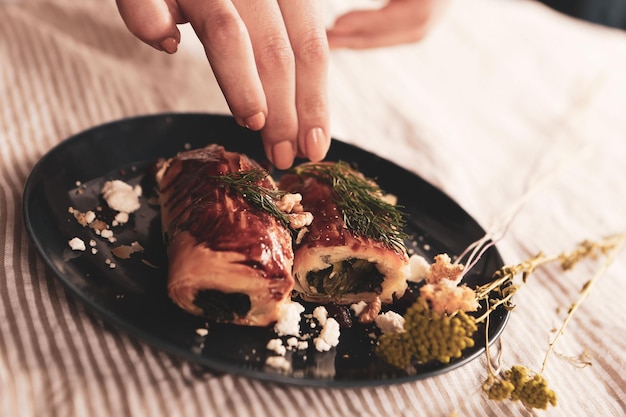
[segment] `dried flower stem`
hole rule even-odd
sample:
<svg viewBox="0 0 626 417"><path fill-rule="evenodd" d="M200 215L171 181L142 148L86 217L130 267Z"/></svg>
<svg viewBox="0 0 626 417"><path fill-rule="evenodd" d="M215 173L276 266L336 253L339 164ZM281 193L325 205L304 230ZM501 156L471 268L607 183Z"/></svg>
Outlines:
<svg viewBox="0 0 626 417"><path fill-rule="evenodd" d="M586 298L595 284L613 262L616 256L620 251L626 242L626 233L616 236L610 237L596 244L589 244L589 242L583 242L579 248L579 251L575 251L572 255L562 260L562 264L564 269L573 265L566 261L577 262L580 258L589 254L594 254L598 249L604 253L606 257L602 266L584 286L578 299L571 305L565 318L558 332L550 343L542 364L541 373L542 375L547 365L547 361L554 350L556 343L563 334L566 327L579 307Z"/></svg>
<svg viewBox="0 0 626 417"><path fill-rule="evenodd" d="M514 285L513 281L517 275L522 274L522 282L525 283L529 275L539 267L552 262L558 261L564 270L571 269L579 261L586 258L594 258L600 253L611 257L607 259L608 264L601 270L600 274L609 266L617 251L623 246L626 239L626 233L618 235L611 236L597 242L583 241L571 252L565 252L548 256L541 253L521 263L511 266L504 266L494 273L492 281L476 289L476 300L489 300L489 305L486 311L480 316L476 318L476 322L481 322L500 305L508 305L515 292L519 289L520 285ZM595 276L583 289L580 300L570 308L570 313L577 309L588 293L592 285L599 277ZM495 290L503 296L494 299L490 297Z"/></svg>
<svg viewBox="0 0 626 417"><path fill-rule="evenodd" d="M513 285L514 278L521 273L525 282L530 273L540 266L558 260L561 255L547 256L539 252L536 256L516 265L503 267L494 273L494 280L476 289L476 294L477 300L488 300L488 308L482 315L476 318L477 323L485 320L498 306L503 305L511 307L510 302L511 298L520 287L519 285ZM502 297L494 299L490 297L494 291L500 293Z"/></svg>
<svg viewBox="0 0 626 417"><path fill-rule="evenodd" d="M500 371L501 366L502 346L502 338L498 339L498 349L497 356L494 361L494 359L491 355L491 347L489 341L488 333L489 332L485 331L485 354L487 361L488 383L492 383L494 379ZM489 328L489 318L488 314L485 320L485 324L486 328Z"/></svg>
<svg viewBox="0 0 626 417"><path fill-rule="evenodd" d="M589 294L593 286L612 263L619 252L626 243L626 233L609 237L596 242L586 241L581 243L571 252L564 252L557 255L546 256L541 253L519 264L512 266L504 266L494 274L493 281L477 289L476 293L479 300L486 300L488 307L486 312L475 321L486 321L485 334L485 353L487 361L487 378L482 387L488 398L495 400L509 399L515 401L520 400L529 409L536 408L545 409L550 405L556 406L557 400L556 393L549 388L543 375L548 359L553 352L557 342L576 311ZM558 332L550 343L544 358L540 374L533 373L523 366L517 365L503 372L494 369L489 346L488 330L489 326L489 315L495 308L501 305L511 309L510 299L520 286L512 283L517 275L522 274L522 283L525 283L528 277L537 267L552 262L559 262L562 269L566 270L570 269L583 259L593 258L602 253L606 257L603 265L583 287L577 301L571 305L567 314ZM578 361L585 365L583 357Z"/></svg>

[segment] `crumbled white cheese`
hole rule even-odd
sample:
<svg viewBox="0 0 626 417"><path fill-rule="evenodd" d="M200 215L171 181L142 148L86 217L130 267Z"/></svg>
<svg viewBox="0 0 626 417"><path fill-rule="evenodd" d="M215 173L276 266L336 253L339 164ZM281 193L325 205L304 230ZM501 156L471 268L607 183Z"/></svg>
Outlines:
<svg viewBox="0 0 626 417"><path fill-rule="evenodd" d="M113 237L113 231L109 229L104 229L106 230L102 230L100 235L104 238L108 238L106 239Z"/></svg>
<svg viewBox="0 0 626 417"><path fill-rule="evenodd" d="M86 220L88 224L93 222L95 220L96 216L95 212L90 210L85 213L85 220Z"/></svg>
<svg viewBox="0 0 626 417"><path fill-rule="evenodd" d="M69 247L73 250L80 251L84 251L87 249L83 240L77 237L75 237L68 241Z"/></svg>
<svg viewBox="0 0 626 417"><path fill-rule="evenodd" d="M306 309L301 304L291 301L293 302L287 302L282 305L279 321L275 324L274 331L280 336L298 336L300 332L300 322L301 318L300 314Z"/></svg>
<svg viewBox="0 0 626 417"><path fill-rule="evenodd" d="M269 350L273 351L277 354L283 356L284 356L286 352L286 348L283 344L281 339L277 338L273 339L272 339L267 343L266 348Z"/></svg>
<svg viewBox="0 0 626 417"><path fill-rule="evenodd" d="M360 316L363 311L368 304L364 301L363 302L362 300L357 303L351 305L350 308L354 313L357 317Z"/></svg>
<svg viewBox="0 0 626 417"><path fill-rule="evenodd" d="M414 282L419 282L425 279L428 274L430 267L430 263L423 257L419 255L415 254L410 256L409 261L410 273L408 277L407 276L407 281Z"/></svg>
<svg viewBox="0 0 626 417"><path fill-rule="evenodd" d="M376 317L375 322L376 324L383 333L401 333L405 331L404 327L405 319L399 314L390 310L385 313L381 314Z"/></svg>
<svg viewBox="0 0 626 417"><path fill-rule="evenodd" d="M316 350L321 352L330 350L332 347L337 346L339 342L340 332L340 327L338 322L333 318L328 318L318 337L313 340Z"/></svg>
<svg viewBox="0 0 626 417"><path fill-rule="evenodd" d="M109 242L113 243L117 241L117 239L114 235L112 230L108 229L105 229L100 232L100 236L107 239Z"/></svg>
<svg viewBox="0 0 626 417"><path fill-rule="evenodd" d="M296 348L298 344L298 338L294 337L291 337L286 340L287 347L291 349Z"/></svg>
<svg viewBox="0 0 626 417"><path fill-rule="evenodd" d="M329 351L332 347L323 339L318 337L314 339L314 344L317 351L322 352Z"/></svg>
<svg viewBox="0 0 626 417"><path fill-rule="evenodd" d="M129 218L129 214L126 212L120 212L118 213L117 213L112 223L113 226L122 225L128 222Z"/></svg>
<svg viewBox="0 0 626 417"><path fill-rule="evenodd" d="M125 182L118 180L111 180L113 181L108 181L103 185L101 193L110 208L120 212L131 213L139 209L140 205L138 197L138 190Z"/></svg>
<svg viewBox="0 0 626 417"><path fill-rule="evenodd" d="M83 226L86 226L90 224L96 219L96 213L90 210L84 213L77 210L72 207L69 207L69 213L73 214L74 218Z"/></svg>
<svg viewBox="0 0 626 417"><path fill-rule="evenodd" d="M275 369L280 371L287 372L291 369L291 364L289 360L282 356L269 356L266 360L265 364Z"/></svg>
<svg viewBox="0 0 626 417"><path fill-rule="evenodd" d="M313 317L318 321L321 326L323 326L326 324L328 317L328 313L327 309L323 306L317 306L313 311Z"/></svg>

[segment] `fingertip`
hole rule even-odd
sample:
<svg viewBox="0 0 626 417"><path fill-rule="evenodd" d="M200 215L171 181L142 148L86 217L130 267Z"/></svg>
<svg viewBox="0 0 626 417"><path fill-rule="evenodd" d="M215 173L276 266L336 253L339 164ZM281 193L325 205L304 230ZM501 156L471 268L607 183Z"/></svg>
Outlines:
<svg viewBox="0 0 626 417"><path fill-rule="evenodd" d="M176 39L172 37L168 37L159 44L160 48L165 52L172 54L176 53L178 49L178 44L179 44Z"/></svg>
<svg viewBox="0 0 626 417"><path fill-rule="evenodd" d="M272 155L271 156L270 161L279 169L286 169L290 168L293 164L296 154L294 146L291 141L285 140L272 145L268 156Z"/></svg>
<svg viewBox="0 0 626 417"><path fill-rule="evenodd" d="M265 113L259 112L251 116L246 117L241 120L238 120L238 123L242 126L253 131L259 131L264 127L266 122L266 118Z"/></svg>
<svg viewBox="0 0 626 417"><path fill-rule="evenodd" d="M323 160L329 149L330 143L330 139L321 127L315 127L308 132L305 139L305 149L306 157L312 161L317 162Z"/></svg>
<svg viewBox="0 0 626 417"><path fill-rule="evenodd" d="M176 52L180 39L180 32L176 26L176 22L174 17L166 2L161 0L150 0L143 2L136 2L125 0L117 0L117 4L119 13L130 32L145 43L157 49L170 53Z"/></svg>

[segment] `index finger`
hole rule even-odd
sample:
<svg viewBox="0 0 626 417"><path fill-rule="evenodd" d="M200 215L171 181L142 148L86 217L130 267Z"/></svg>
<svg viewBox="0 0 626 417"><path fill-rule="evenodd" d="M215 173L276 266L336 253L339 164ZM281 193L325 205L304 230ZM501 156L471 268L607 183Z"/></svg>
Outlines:
<svg viewBox="0 0 626 417"><path fill-rule="evenodd" d="M256 67L252 47L247 29L238 12L230 0L214 0L208 1L186 0L179 0L180 5L204 47L206 55L230 109L238 123L253 130L259 130L263 128L268 111L264 91Z"/></svg>
<svg viewBox="0 0 626 417"><path fill-rule="evenodd" d="M323 18L322 2L318 0L309 0L302 2L295 2L291 0L278 0L295 58L296 106L298 121L298 149L301 154L314 161L318 161L324 158L330 145L329 124L328 95L327 87L329 52Z"/></svg>

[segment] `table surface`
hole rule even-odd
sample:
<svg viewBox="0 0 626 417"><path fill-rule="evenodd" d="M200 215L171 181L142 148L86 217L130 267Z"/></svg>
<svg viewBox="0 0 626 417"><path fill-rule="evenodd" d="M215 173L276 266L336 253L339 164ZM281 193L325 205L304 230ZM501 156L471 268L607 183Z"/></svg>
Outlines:
<svg viewBox="0 0 626 417"><path fill-rule="evenodd" d="M626 331L624 301L626 259L623 250L604 272L567 327L544 374L560 399L557 407L533 413L518 403L489 401L480 390L487 373L484 357L445 374L420 381L381 387L338 389L281 386L227 374L200 372L190 363L156 349L104 322L64 289L47 268L28 240L21 213L21 199L26 179L37 160L63 139L98 124L137 115L170 112L229 113L222 95L189 30L184 28L182 49L173 57L153 50L133 38L121 23L113 2L57 0L53 1L20 0L0 3L0 185L0 416L94 416L305 415L550 416L622 416L626 411ZM541 251L550 254L573 249L578 242L626 232L626 114L626 33L577 21L530 1L454 0L430 36L420 43L370 51L333 51L330 69L330 96L333 136L377 154L425 178L457 201L488 231L505 231L497 244L507 264L518 263ZM586 262L567 272L551 266L539 269L515 297L516 306L502 337L502 367L522 364L538 372L550 339L582 287L604 264L600 259ZM335 1L328 5L329 18L361 2ZM592 366L579 367L566 358L587 353Z"/></svg>

